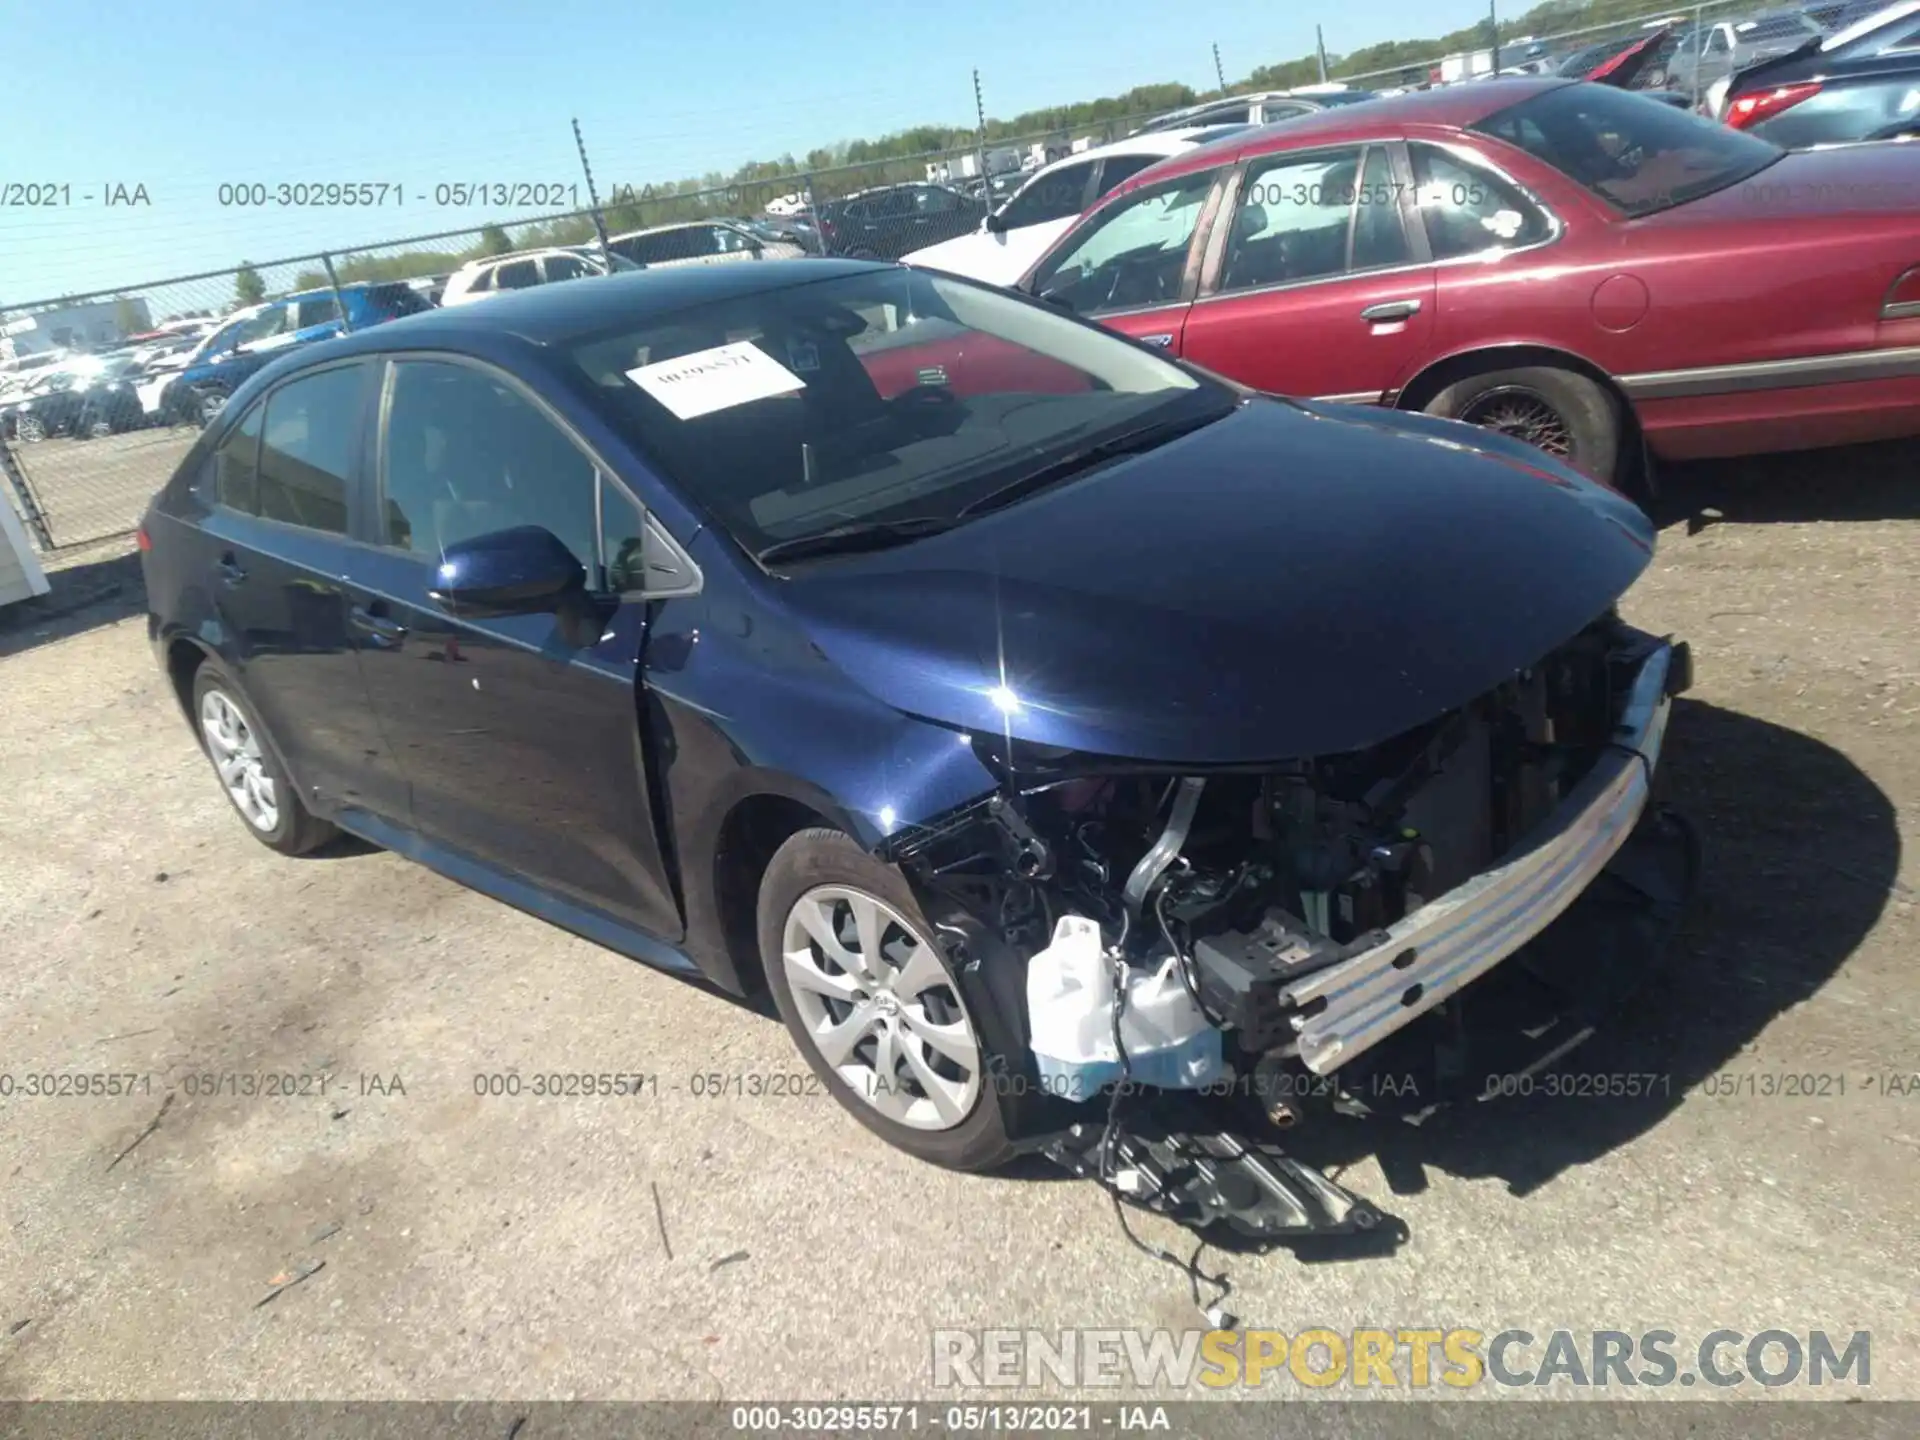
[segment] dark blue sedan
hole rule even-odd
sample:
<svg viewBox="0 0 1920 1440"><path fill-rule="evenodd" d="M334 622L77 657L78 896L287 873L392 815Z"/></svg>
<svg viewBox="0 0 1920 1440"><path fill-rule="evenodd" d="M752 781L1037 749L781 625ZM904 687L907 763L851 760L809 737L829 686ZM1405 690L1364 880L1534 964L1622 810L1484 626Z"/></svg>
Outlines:
<svg viewBox="0 0 1920 1440"><path fill-rule="evenodd" d="M1624 625L1614 604L1648 563L1654 536L1634 505L1515 441L1420 415L1295 403L1244 391L1045 305L961 280L885 265L827 260L804 266L707 267L561 283L300 348L249 379L211 423L142 523L151 641L224 790L258 840L297 855L346 830L617 950L741 995L769 991L824 1087L886 1139L938 1163L984 1168L1095 1109L1048 1078L1151 1072L1172 1085L1248 1074L1343 1075L1382 1044L1446 1028L1432 1012L1540 933L1635 842L1685 650Z"/></svg>

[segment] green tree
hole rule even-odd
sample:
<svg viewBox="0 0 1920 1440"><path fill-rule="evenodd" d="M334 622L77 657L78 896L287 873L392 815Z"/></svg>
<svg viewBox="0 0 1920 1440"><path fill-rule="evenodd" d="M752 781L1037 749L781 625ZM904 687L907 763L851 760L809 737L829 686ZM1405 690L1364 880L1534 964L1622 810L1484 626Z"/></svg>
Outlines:
<svg viewBox="0 0 1920 1440"><path fill-rule="evenodd" d="M514 249L513 244L503 229L496 224L489 224L481 230L478 245L479 256L489 256L507 253Z"/></svg>
<svg viewBox="0 0 1920 1440"><path fill-rule="evenodd" d="M122 296L115 302L115 325L121 336L125 337L144 332L149 328L147 307L144 301Z"/></svg>
<svg viewBox="0 0 1920 1440"><path fill-rule="evenodd" d="M243 261L235 277L235 294L237 302L242 305L256 305L266 297L266 286L258 271L249 262Z"/></svg>

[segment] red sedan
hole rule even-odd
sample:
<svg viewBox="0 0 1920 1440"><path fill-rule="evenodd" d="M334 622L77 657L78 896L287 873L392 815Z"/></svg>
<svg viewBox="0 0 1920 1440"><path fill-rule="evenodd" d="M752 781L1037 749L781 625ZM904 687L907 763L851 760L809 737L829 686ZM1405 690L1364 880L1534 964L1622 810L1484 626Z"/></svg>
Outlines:
<svg viewBox="0 0 1920 1440"><path fill-rule="evenodd" d="M1425 410L1517 434L1602 479L1623 477L1643 452L1673 460L1812 447L1920 433L1920 146L1874 145L1798 154L1628 91L1572 81L1498 80L1344 107L1200 148L1145 170L1085 215L1030 271L1019 287L1264 392Z"/></svg>

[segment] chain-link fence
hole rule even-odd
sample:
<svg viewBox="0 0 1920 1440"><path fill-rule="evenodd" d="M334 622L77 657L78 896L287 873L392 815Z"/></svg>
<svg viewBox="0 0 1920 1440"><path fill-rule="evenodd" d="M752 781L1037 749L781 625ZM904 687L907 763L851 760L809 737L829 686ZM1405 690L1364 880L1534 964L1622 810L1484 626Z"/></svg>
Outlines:
<svg viewBox="0 0 1920 1440"><path fill-rule="evenodd" d="M443 304L468 304L490 293L629 267L805 259L825 255L896 258L976 229L989 208L1041 163L1130 134L1146 116L1123 116L1090 125L712 187L605 184L599 205L144 283L0 309L0 478L42 549L57 550L131 533L147 501L175 469L207 421L247 377L289 349ZM585 185L527 187L440 185L434 203L472 209L585 197Z"/></svg>
<svg viewBox="0 0 1920 1440"><path fill-rule="evenodd" d="M1128 116L883 158L856 141L845 165L720 184L632 185L609 173L595 197L589 184L438 184L425 199L439 209L523 217L0 309L0 478L42 548L56 550L130 532L147 500L178 464L205 423L241 382L287 349L436 305L470 303L494 292L620 268L846 256L894 259L970 232L1033 170L1049 161L1126 136L1152 116ZM1614 80L1702 109L1712 83L1769 46L1793 46L1806 37L1772 32L1796 22L1732 0L1532 36L1487 22L1484 45L1388 66L1331 72L1349 87L1385 91L1464 83L1513 72L1586 76L1613 63ZM318 198L328 205L379 206L386 185L358 185ZM231 185L221 203L266 205L265 186ZM1371 62L1413 46L1383 46L1354 58Z"/></svg>

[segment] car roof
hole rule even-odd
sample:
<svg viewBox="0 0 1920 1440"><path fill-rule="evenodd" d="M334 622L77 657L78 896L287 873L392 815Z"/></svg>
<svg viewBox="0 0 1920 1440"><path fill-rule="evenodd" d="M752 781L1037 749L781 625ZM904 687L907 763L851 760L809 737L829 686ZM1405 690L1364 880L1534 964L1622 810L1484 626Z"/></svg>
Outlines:
<svg viewBox="0 0 1920 1440"><path fill-rule="evenodd" d="M529 249L509 251L495 255L479 257L464 263L451 274L455 275L506 262L556 255L577 254L579 250L591 248L587 246L572 248L561 246L544 246Z"/></svg>
<svg viewBox="0 0 1920 1440"><path fill-rule="evenodd" d="M499 293L480 304L432 310L397 319L326 343L325 354L336 358L351 353L427 348L459 350L490 337L514 337L543 347L626 326L640 327L685 310L858 273L899 268L885 263L821 258L806 265L720 265L638 270Z"/></svg>
<svg viewBox="0 0 1920 1440"><path fill-rule="evenodd" d="M1130 193L1148 185L1253 155L1394 134L1407 125L1463 128L1533 96L1580 82L1554 77L1503 77L1496 83L1454 86L1383 97L1360 104L1333 106L1306 116L1229 135L1151 166L1117 187L1112 196Z"/></svg>
<svg viewBox="0 0 1920 1440"><path fill-rule="evenodd" d="M609 244L635 238L690 228L704 228L718 225L739 228L744 222L727 217L712 218L674 222L622 232L608 237Z"/></svg>

